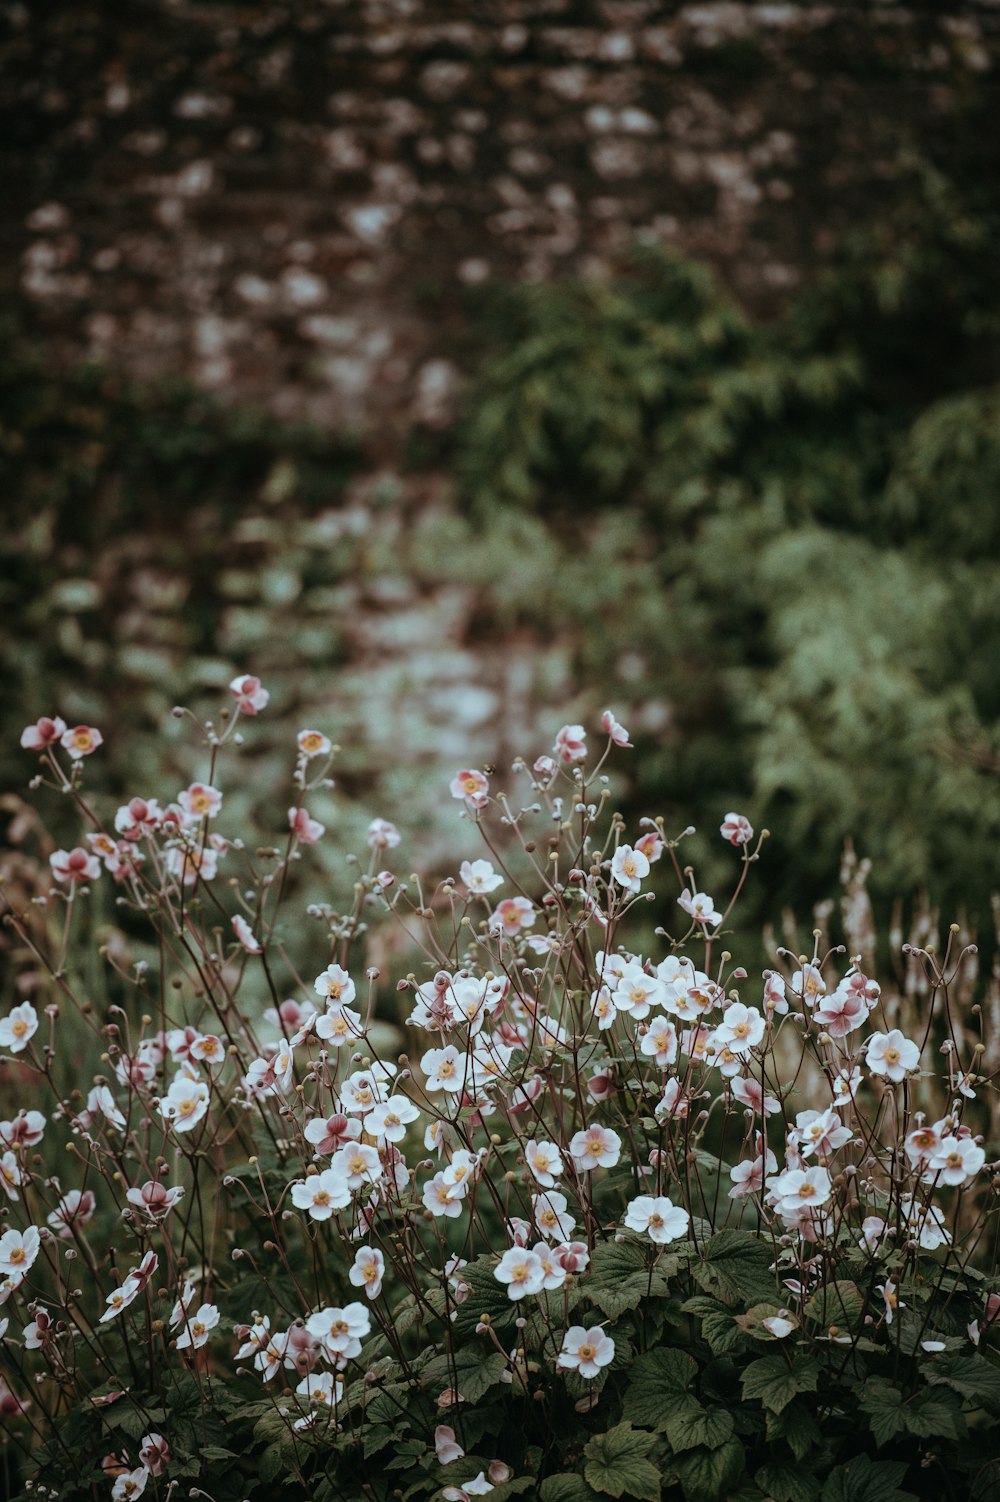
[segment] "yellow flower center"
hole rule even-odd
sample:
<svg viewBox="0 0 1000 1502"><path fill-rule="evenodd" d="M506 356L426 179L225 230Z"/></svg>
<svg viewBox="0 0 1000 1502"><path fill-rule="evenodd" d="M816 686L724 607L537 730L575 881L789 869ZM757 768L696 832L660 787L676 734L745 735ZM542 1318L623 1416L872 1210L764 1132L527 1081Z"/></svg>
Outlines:
<svg viewBox="0 0 1000 1502"><path fill-rule="evenodd" d="M585 1343L578 1348L578 1356L580 1360L588 1361L592 1359L595 1353L595 1347L589 1343Z"/></svg>
<svg viewBox="0 0 1000 1502"><path fill-rule="evenodd" d="M22 1019L18 1019L13 1023L12 1030L14 1036L19 1038L24 1036L28 1031L28 1023Z"/></svg>
<svg viewBox="0 0 1000 1502"><path fill-rule="evenodd" d="M899 1062L900 1055L898 1049L891 1047L886 1049L884 1057L886 1062L892 1066Z"/></svg>
<svg viewBox="0 0 1000 1502"><path fill-rule="evenodd" d="M800 1198L805 1199L813 1197L815 1191L815 1187L811 1182L806 1181L799 1187L798 1194Z"/></svg>

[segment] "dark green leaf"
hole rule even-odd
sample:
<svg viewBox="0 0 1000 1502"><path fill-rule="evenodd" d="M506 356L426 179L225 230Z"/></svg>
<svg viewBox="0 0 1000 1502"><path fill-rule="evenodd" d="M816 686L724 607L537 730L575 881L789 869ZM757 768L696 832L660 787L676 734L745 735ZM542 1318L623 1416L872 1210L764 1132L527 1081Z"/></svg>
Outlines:
<svg viewBox="0 0 1000 1502"><path fill-rule="evenodd" d="M813 1358L798 1354L790 1365L780 1353L759 1358L748 1366L742 1376L742 1393L746 1399L760 1398L765 1407L779 1414L798 1393L816 1390L819 1376L819 1366Z"/></svg>
<svg viewBox="0 0 1000 1502"><path fill-rule="evenodd" d="M700 1404L691 1390L698 1366L691 1356L673 1348L662 1348L642 1355L633 1363L623 1405L623 1413L632 1423L656 1430L665 1429L669 1418L685 1411L700 1412Z"/></svg>
<svg viewBox="0 0 1000 1502"><path fill-rule="evenodd" d="M736 1438L731 1438L712 1450L700 1448L688 1452L670 1463L674 1466L679 1477L687 1502L719 1502L728 1495L742 1476L744 1467L744 1448Z"/></svg>
<svg viewBox="0 0 1000 1502"><path fill-rule="evenodd" d="M634 1429L631 1423L626 1421L619 1424L609 1431L590 1440L583 1451L586 1458L584 1473L587 1483L601 1493L618 1499L626 1494L643 1502L660 1502L660 1473L646 1457L654 1441L653 1435Z"/></svg>
<svg viewBox="0 0 1000 1502"><path fill-rule="evenodd" d="M666 1435L673 1452L679 1452L701 1445L711 1448L722 1444L732 1436L734 1427L733 1418L727 1410L719 1408L706 1409L697 1404L694 1409L682 1411L667 1419Z"/></svg>
<svg viewBox="0 0 1000 1502"><path fill-rule="evenodd" d="M899 1486L906 1473L906 1464L899 1462L871 1461L866 1455L857 1456L845 1465L836 1467L827 1479L821 1494L821 1502L916 1502L914 1495Z"/></svg>
<svg viewBox="0 0 1000 1502"><path fill-rule="evenodd" d="M818 1502L820 1494L820 1484L816 1477L799 1467L772 1462L762 1467L756 1474L755 1479L762 1492L774 1502Z"/></svg>

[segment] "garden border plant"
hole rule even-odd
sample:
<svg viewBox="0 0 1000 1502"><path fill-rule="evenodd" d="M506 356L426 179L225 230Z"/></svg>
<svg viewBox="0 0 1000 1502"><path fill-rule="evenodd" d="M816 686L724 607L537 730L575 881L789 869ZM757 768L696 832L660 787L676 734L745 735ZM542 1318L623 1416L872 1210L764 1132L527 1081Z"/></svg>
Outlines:
<svg viewBox="0 0 1000 1502"><path fill-rule="evenodd" d="M607 710L598 756L578 723L559 728L551 752L514 763L508 788L493 770L458 770L449 792L486 850L438 882L395 871L401 831L375 817L347 910L312 901L304 916L328 936L328 962L315 978L298 967L300 860L327 833L308 811L338 749L321 729L301 729L291 756L291 800L281 838L259 846L224 831L226 786L247 724L267 708L268 690L244 673L214 723L181 708L205 747L204 775L180 791L148 790L105 812L86 793L84 771L103 743L99 730L42 717L21 739L42 761L32 789L73 802L86 830L77 847L50 851L27 819L5 869L7 953L16 999L0 1021L6 1107L0 1126L0 1174L9 1204L1 1241L4 1462L27 1496L209 1498L403 1499L538 1496L545 1502L684 1498L686 1502L903 1502L912 1497L990 1498L1000 1482L995 1078L982 1016L962 983L967 957L952 928L944 948L907 946L908 988L890 994L841 946L779 956L758 980L733 961L731 917L767 839L732 811L719 830L734 851L731 895L719 904L699 887L678 836L652 817L631 831L611 808L606 759L632 749L628 733ZM97 883L114 883L123 928L99 950L118 999L104 1009L92 1002L95 938L87 917ZM400 930L412 970L393 978L364 961L376 920ZM136 961L124 928L148 946Z"/></svg>

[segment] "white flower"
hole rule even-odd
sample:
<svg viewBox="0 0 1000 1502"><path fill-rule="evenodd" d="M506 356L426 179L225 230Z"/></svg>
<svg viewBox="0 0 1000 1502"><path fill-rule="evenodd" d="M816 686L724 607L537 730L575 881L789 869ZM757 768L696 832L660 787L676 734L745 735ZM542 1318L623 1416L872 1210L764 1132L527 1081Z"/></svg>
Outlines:
<svg viewBox="0 0 1000 1502"><path fill-rule="evenodd" d="M314 991L326 1001L328 1005L347 1005L355 998L356 990L355 985L347 971L337 964L330 964L314 981Z"/></svg>
<svg viewBox="0 0 1000 1502"><path fill-rule="evenodd" d="M891 1325L895 1311L899 1308L903 1308L907 1306L897 1298L897 1286L893 1281L888 1281L883 1285L877 1285L877 1291L883 1295L885 1325Z"/></svg>
<svg viewBox="0 0 1000 1502"><path fill-rule="evenodd" d="M183 1075L177 1075L171 1083L166 1096L159 1099L159 1108L165 1120L171 1123L177 1133L190 1131L207 1113L210 1094L208 1084L190 1079Z"/></svg>
<svg viewBox="0 0 1000 1502"><path fill-rule="evenodd" d="M139 1497L144 1491L151 1472L144 1465L133 1470L124 1472L116 1477L111 1494L112 1502L129 1502L133 1499Z"/></svg>
<svg viewBox="0 0 1000 1502"><path fill-rule="evenodd" d="M612 991L615 1008L626 1012L638 1021L646 1017L653 1006L661 1006L667 998L666 986L657 977L647 975L639 963L629 962L623 969Z"/></svg>
<svg viewBox="0 0 1000 1502"><path fill-rule="evenodd" d="M947 1185L961 1185L966 1183L978 1173L985 1163L985 1151L970 1137L958 1138L952 1134L943 1138L931 1153L924 1177L925 1182L936 1182Z"/></svg>
<svg viewBox="0 0 1000 1502"><path fill-rule="evenodd" d="M668 1196L639 1196L628 1203L624 1220L625 1226L640 1234L646 1233L654 1243L662 1245L686 1235L690 1217L685 1209L675 1206Z"/></svg>
<svg viewBox="0 0 1000 1502"><path fill-rule="evenodd" d="M541 1141L533 1140L526 1145L525 1158L527 1165L535 1180L544 1188L553 1188L563 1166L560 1149L553 1142L546 1140Z"/></svg>
<svg viewBox="0 0 1000 1502"><path fill-rule="evenodd" d="M648 858L640 851L627 844L617 848L611 862L611 874L613 879L629 892L636 893L640 891L642 879L649 875L650 865Z"/></svg>
<svg viewBox="0 0 1000 1502"><path fill-rule="evenodd" d="M30 1002L25 1002L13 1007L6 1018L0 1019L0 1047L8 1048L12 1053L22 1052L38 1028L38 1018L36 1010Z"/></svg>
<svg viewBox="0 0 1000 1502"><path fill-rule="evenodd" d="M343 1379L332 1372L308 1372L294 1389L297 1395L304 1396L312 1403L321 1403L332 1408L343 1394ZM294 1427L306 1427L303 1420L299 1420Z"/></svg>
<svg viewBox="0 0 1000 1502"><path fill-rule="evenodd" d="M462 1215L462 1202L466 1186L448 1181L443 1173L439 1172L423 1186L422 1201L425 1207L435 1215L454 1219Z"/></svg>
<svg viewBox="0 0 1000 1502"><path fill-rule="evenodd" d="M541 1260L536 1254L521 1247L512 1247L505 1252L494 1272L496 1280L507 1285L508 1298L515 1300L540 1291L545 1279L545 1270Z"/></svg>
<svg viewBox="0 0 1000 1502"><path fill-rule="evenodd" d="M549 1240L560 1241L571 1241L576 1222L573 1215L567 1212L567 1198L555 1190L532 1195L532 1203L534 1220L542 1236Z"/></svg>
<svg viewBox="0 0 1000 1502"><path fill-rule="evenodd" d="M789 1139L804 1158L815 1152L825 1158L851 1140L851 1130L844 1126L839 1115L831 1107L822 1113L811 1110L797 1113L795 1129L789 1135Z"/></svg>
<svg viewBox="0 0 1000 1502"><path fill-rule="evenodd" d="M405 1137L407 1126L419 1118L420 1112L413 1102L403 1095L392 1095L386 1102L376 1105L368 1115L365 1125L366 1132L373 1136L380 1142L398 1143Z"/></svg>
<svg viewBox="0 0 1000 1502"><path fill-rule="evenodd" d="M690 889L685 888L678 900L678 904L688 913L695 922L707 925L721 923L723 915L715 908L713 900L708 894L701 892L690 893Z"/></svg>
<svg viewBox="0 0 1000 1502"><path fill-rule="evenodd" d="M262 949L250 926L242 916L236 913L231 920L234 933L239 943L248 954L257 955L262 954Z"/></svg>
<svg viewBox="0 0 1000 1502"><path fill-rule="evenodd" d="M832 1183L828 1171L820 1166L808 1170L796 1169L787 1169L773 1181L770 1191L778 1213L785 1217L791 1215L796 1216L825 1204L832 1197Z"/></svg>
<svg viewBox="0 0 1000 1502"><path fill-rule="evenodd" d="M715 1029L714 1039L717 1045L725 1045L730 1053L739 1055L747 1053L762 1041L765 1031L765 1021L757 1009L735 1002L725 1009L721 1021Z"/></svg>
<svg viewBox="0 0 1000 1502"><path fill-rule="evenodd" d="M364 1288L367 1297L371 1300L377 1298L381 1290L385 1267L384 1255L378 1250L364 1245L357 1250L353 1264L348 1273L349 1281L356 1287Z"/></svg>
<svg viewBox="0 0 1000 1502"><path fill-rule="evenodd" d="M17 1286L22 1281L38 1256L40 1245L40 1238L38 1230L30 1225L23 1233L15 1229L7 1230L0 1238L0 1276Z"/></svg>
<svg viewBox="0 0 1000 1502"><path fill-rule="evenodd" d="M643 1055L652 1057L660 1070L668 1069L676 1060L678 1045L677 1035L673 1024L667 1016L657 1016L650 1025L640 1041L640 1050Z"/></svg>
<svg viewBox="0 0 1000 1502"><path fill-rule="evenodd" d="M218 1308L211 1304L202 1304L194 1316L187 1316L182 1333L177 1337L176 1344L178 1349L186 1348L197 1349L202 1347L207 1343L211 1330L219 1324L220 1316Z"/></svg>
<svg viewBox="0 0 1000 1502"><path fill-rule="evenodd" d="M613 1167L619 1160L621 1148L621 1139L614 1131L594 1124L585 1130L578 1131L571 1140L569 1147L570 1152L578 1169L591 1170L597 1167Z"/></svg>
<svg viewBox="0 0 1000 1502"><path fill-rule="evenodd" d="M887 1033L875 1033L868 1041L866 1052L866 1063L873 1074L884 1076L894 1083L901 1082L909 1072L919 1066L920 1050L918 1045L904 1036L900 1030L894 1029Z"/></svg>
<svg viewBox="0 0 1000 1502"><path fill-rule="evenodd" d="M776 1339L784 1339L797 1328L796 1322L781 1315L775 1315L763 1319L762 1324Z"/></svg>
<svg viewBox="0 0 1000 1502"><path fill-rule="evenodd" d="M429 1092L445 1091L451 1093L461 1092L465 1085L467 1063L465 1054L460 1052L453 1044L441 1049L431 1049L420 1059L420 1066L426 1078L426 1087Z"/></svg>
<svg viewBox="0 0 1000 1502"><path fill-rule="evenodd" d="M338 1005L312 1020L312 1026L316 1036L335 1048L354 1043L362 1034L362 1024L360 1014L347 1005ZM296 1043L302 1034L296 1034Z"/></svg>
<svg viewBox="0 0 1000 1502"><path fill-rule="evenodd" d="M322 1343L324 1350L334 1358L340 1357L353 1358L361 1353L361 1340L369 1334L371 1329L371 1319L368 1309L361 1303L353 1302L343 1307L327 1307L311 1315L306 1322L306 1330Z"/></svg>
<svg viewBox="0 0 1000 1502"><path fill-rule="evenodd" d="M488 895L503 885L504 878L495 871L491 863L483 858L471 862L463 861L460 867L460 876L470 895Z"/></svg>
<svg viewBox="0 0 1000 1502"><path fill-rule="evenodd" d="M557 1362L559 1368L577 1370L582 1378L595 1378L601 1369L613 1360L615 1349L614 1340L598 1326L587 1328L572 1325L566 1332Z"/></svg>
<svg viewBox="0 0 1000 1502"><path fill-rule="evenodd" d="M382 1177L382 1163L376 1147L355 1141L348 1143L336 1150L331 1159L331 1169L345 1177L349 1187L353 1191L360 1189L365 1183L376 1184Z"/></svg>
<svg viewBox="0 0 1000 1502"><path fill-rule="evenodd" d="M351 1203L351 1190L347 1179L343 1172L330 1168L293 1184L291 1190L292 1201L296 1208L308 1210L310 1217L316 1220L329 1220L335 1210L344 1208Z"/></svg>

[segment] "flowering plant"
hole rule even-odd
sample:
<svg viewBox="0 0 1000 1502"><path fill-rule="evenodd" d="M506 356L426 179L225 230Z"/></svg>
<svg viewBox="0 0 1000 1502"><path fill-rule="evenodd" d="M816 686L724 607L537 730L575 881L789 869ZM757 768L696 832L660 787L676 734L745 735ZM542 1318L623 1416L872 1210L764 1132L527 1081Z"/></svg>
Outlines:
<svg viewBox="0 0 1000 1502"><path fill-rule="evenodd" d="M305 926L293 919L302 850L326 835L307 809L337 750L325 732L302 729L290 750L293 797L282 842L251 850L225 826L226 763L269 696L257 678L241 674L218 722L193 721L206 750L202 777L178 792L145 789L104 814L85 792L86 762L103 744L98 730L44 717L21 740L43 763L32 785L62 794L86 826L81 842L40 859L14 848L6 858L6 956L14 994L0 1021L4 1099L0 1175L9 1205L0 1245L5 1463L31 1496L248 1498L375 1499L534 1495L548 1502L684 1497L687 1502L888 1502L920 1495L988 1497L1000 1480L994 1435L1000 1402L994 1082L980 1008L963 990L971 946L908 945L900 990L882 990L860 945L776 951L774 966L754 981L729 950L731 914L767 837L731 811L719 831L733 848L732 892L723 900L703 891L661 818L630 829L610 808L606 756L632 748L625 728L606 711L602 752L592 759L584 725L563 725L549 752L512 768L517 794L492 786L493 770L459 769L449 790L486 849L432 886L391 869L400 829L375 817L348 906L308 905L325 945L319 973L302 972ZM120 919L100 947L110 1000L95 1004L94 906L112 886ZM396 928L410 969L393 980L371 962L379 920Z"/></svg>

